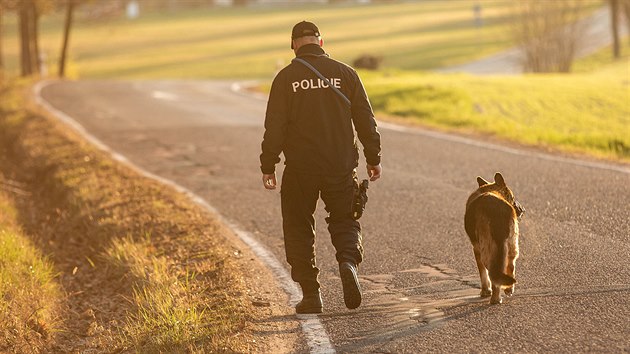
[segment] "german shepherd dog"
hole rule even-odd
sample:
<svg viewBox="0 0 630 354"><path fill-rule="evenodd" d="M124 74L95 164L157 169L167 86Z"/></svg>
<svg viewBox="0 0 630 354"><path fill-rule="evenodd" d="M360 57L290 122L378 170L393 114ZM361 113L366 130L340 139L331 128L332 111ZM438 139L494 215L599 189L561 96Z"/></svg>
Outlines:
<svg viewBox="0 0 630 354"><path fill-rule="evenodd" d="M508 188L502 175L497 172L494 177L494 183L490 183L481 177L477 177L479 188L471 194L467 201L465 216L465 229L472 244L481 282L481 296L486 297L491 295L490 304L500 304L502 300L500 292L503 287L506 296L510 296L514 293L515 275L515 263L519 253L518 240L519 235L518 218L524 213L524 209L515 198L513 192Z"/></svg>

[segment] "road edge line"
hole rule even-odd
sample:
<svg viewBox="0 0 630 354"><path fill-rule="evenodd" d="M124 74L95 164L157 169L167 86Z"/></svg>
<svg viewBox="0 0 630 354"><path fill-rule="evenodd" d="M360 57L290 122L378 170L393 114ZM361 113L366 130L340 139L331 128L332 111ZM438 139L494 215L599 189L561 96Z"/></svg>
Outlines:
<svg viewBox="0 0 630 354"><path fill-rule="evenodd" d="M508 153L515 155L537 158L543 160L559 162L575 166L592 168L622 173L626 174L630 174L630 167L625 167L621 165L608 164L604 162L594 162L536 152L532 152L524 150L476 140L471 138L463 137L446 133L433 131L424 130L420 128L403 126L393 123L379 121L378 126L390 130L420 135L436 139L474 146L496 151Z"/></svg>
<svg viewBox="0 0 630 354"><path fill-rule="evenodd" d="M67 114L55 108L41 96L41 92L45 87L55 83L55 80L41 80L34 85L33 90L36 104L52 114L56 118L79 134L90 143L109 155L115 160L130 168L141 175L173 188L178 192L184 194L192 201L215 215L217 219L238 236L252 251L260 261L270 269L283 290L289 295L289 305L294 306L301 298L301 293L287 271L274 255L263 246L253 235L219 213L217 209L211 205L204 199L190 190L170 180L152 173L138 166L121 154L115 151L86 130L84 126ZM299 321L311 354L325 354L336 353L322 323L316 315L296 315Z"/></svg>

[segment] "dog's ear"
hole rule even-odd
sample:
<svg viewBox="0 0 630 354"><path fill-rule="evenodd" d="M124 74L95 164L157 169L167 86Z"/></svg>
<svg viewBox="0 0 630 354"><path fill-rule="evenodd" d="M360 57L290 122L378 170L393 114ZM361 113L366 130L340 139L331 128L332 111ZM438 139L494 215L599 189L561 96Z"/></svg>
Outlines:
<svg viewBox="0 0 630 354"><path fill-rule="evenodd" d="M486 181L486 180L479 176L478 175L477 180L479 187L481 187L485 185L490 184L490 182Z"/></svg>
<svg viewBox="0 0 630 354"><path fill-rule="evenodd" d="M500 172L496 172L498 173L495 173L494 180L496 184L501 186L505 186L506 184L503 177Z"/></svg>

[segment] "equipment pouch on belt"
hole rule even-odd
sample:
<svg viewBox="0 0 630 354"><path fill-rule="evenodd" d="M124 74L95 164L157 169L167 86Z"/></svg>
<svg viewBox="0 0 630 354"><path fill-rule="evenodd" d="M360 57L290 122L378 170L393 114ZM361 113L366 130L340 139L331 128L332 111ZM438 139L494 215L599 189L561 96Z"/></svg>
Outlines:
<svg viewBox="0 0 630 354"><path fill-rule="evenodd" d="M358 220L362 215L365 209L368 199L367 192L369 181L365 179L359 183L358 179L355 179L354 188L354 192L352 208L352 216L354 220Z"/></svg>

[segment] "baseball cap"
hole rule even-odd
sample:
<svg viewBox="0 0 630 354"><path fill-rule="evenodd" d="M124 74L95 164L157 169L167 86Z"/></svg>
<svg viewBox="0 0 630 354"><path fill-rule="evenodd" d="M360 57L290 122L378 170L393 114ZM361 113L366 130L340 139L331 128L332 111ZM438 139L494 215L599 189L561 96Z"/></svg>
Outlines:
<svg viewBox="0 0 630 354"><path fill-rule="evenodd" d="M318 28L313 22L303 21L298 23L293 27L291 39L293 40L302 37L309 36L313 36L317 37L321 36ZM291 49L293 49L293 43L291 40Z"/></svg>

